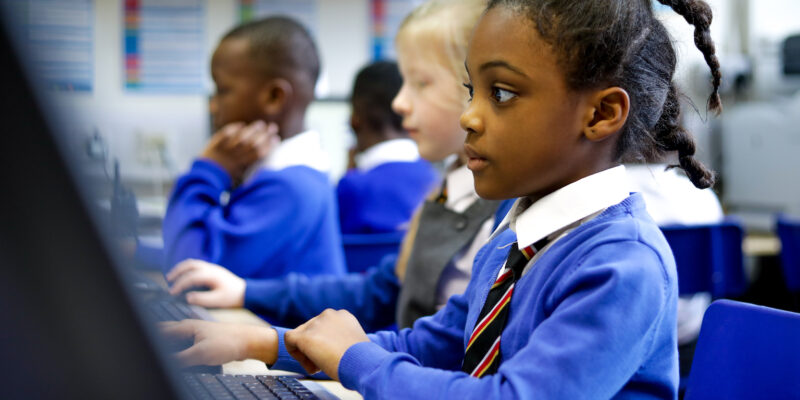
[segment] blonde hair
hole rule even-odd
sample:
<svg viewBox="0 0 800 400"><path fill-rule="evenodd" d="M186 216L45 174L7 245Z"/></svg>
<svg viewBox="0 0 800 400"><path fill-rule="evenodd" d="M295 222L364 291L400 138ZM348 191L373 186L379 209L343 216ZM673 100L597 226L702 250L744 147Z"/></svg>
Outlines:
<svg viewBox="0 0 800 400"><path fill-rule="evenodd" d="M464 65L469 40L473 29L488 4L486 0L430 0L413 10L404 20L401 24L397 34L396 40L411 35L425 40L418 40L419 45L424 44L438 46L436 54L442 56L443 65L448 68L459 81L466 82L467 77Z"/></svg>

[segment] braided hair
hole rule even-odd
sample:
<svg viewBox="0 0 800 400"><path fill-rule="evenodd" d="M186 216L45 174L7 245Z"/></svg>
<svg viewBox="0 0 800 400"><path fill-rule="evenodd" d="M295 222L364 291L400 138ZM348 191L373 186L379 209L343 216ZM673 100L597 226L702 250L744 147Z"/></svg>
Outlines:
<svg viewBox="0 0 800 400"><path fill-rule="evenodd" d="M619 136L615 157L620 162L656 162L664 160L669 153L677 152L679 165L697 188L706 188L714 185L715 175L694 157L696 149L694 137L680 125L679 92L673 80L677 59L670 36L665 27L656 17L651 0L491 0L487 9L502 6L520 12L528 17L543 40L556 51L568 85L573 90L595 89L607 86L619 86L630 95L631 111ZM723 110L718 92L721 79L720 67L709 30L713 14L708 4L700 0L657 0L671 8L694 27L694 43L703 54L712 76L712 90L707 107L717 114Z"/></svg>

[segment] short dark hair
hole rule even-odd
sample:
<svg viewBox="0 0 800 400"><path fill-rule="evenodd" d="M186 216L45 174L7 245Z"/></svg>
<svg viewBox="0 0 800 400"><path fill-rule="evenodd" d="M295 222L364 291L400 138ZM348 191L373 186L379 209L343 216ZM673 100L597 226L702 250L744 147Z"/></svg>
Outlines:
<svg viewBox="0 0 800 400"><path fill-rule="evenodd" d="M679 93L673 81L677 58L671 39L664 25L655 17L652 0L492 0L487 9L504 6L525 14L534 24L539 34L557 53L569 87L575 90L598 88L604 85L618 86L626 90L630 96L631 110L618 142L616 159L622 162L646 162L663 161L668 152L677 152L680 166L697 187L705 188L714 185L714 174L695 158L695 143L693 138L680 124ZM706 2L698 0L657 0L672 9L695 27L694 42L703 54L712 74L712 91L708 103L709 109L719 112L722 108L718 91L721 78L720 68L709 29L713 13Z"/></svg>
<svg viewBox="0 0 800 400"><path fill-rule="evenodd" d="M379 61L368 65L361 69L356 76L351 95L351 102L354 110L368 127L376 131L388 127L402 132L402 117L392 110L392 102L402 86L402 79L397 64L392 61Z"/></svg>
<svg viewBox="0 0 800 400"><path fill-rule="evenodd" d="M313 91L320 74L320 61L316 45L308 30L298 22L288 17L282 16L273 16L245 23L234 28L225 35L222 39L248 39L253 59L257 67L268 77L280 77L289 79L302 90L309 96L309 102L313 97ZM298 72L305 76L297 77Z"/></svg>

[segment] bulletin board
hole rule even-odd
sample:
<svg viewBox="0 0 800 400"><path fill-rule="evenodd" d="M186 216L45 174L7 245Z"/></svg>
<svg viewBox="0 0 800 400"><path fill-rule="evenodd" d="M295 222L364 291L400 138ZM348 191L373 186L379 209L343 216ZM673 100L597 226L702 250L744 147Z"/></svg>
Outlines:
<svg viewBox="0 0 800 400"><path fill-rule="evenodd" d="M127 91L170 94L177 93L203 93L207 91L204 72L207 64L206 37L206 2L202 0L124 0L124 5L124 86Z"/></svg>
<svg viewBox="0 0 800 400"><path fill-rule="evenodd" d="M373 61L389 59L395 59L396 55L394 45L394 40L399 27L407 15L415 8L424 2L423 0L370 0L370 11L372 32L371 33L371 52Z"/></svg>
<svg viewBox="0 0 800 400"><path fill-rule="evenodd" d="M313 37L318 33L317 27L319 20L317 0L294 0L290 1L282 0L239 0L239 14L241 22L246 22L258 18L274 15L281 15L290 17L296 20L309 30Z"/></svg>
<svg viewBox="0 0 800 400"><path fill-rule="evenodd" d="M33 69L33 77L49 89L64 91L89 92L93 91L94 45L93 32L94 8L93 0L6 0L2 5L4 9L11 17L13 33L26 50L29 63Z"/></svg>

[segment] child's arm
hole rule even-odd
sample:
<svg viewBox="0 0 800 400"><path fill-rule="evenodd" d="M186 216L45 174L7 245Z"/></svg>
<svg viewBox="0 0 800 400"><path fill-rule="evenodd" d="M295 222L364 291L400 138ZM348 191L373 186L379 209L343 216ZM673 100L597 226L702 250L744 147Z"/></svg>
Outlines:
<svg viewBox="0 0 800 400"><path fill-rule="evenodd" d="M169 271L175 264L188 258L200 259L225 266L240 276L281 276L291 271L310 274L343 273L341 253L327 255L330 263L322 265L316 256L320 250L298 248L307 244L303 239L323 228L333 226L333 222L324 218L333 218L332 192L324 175L307 167L293 167L278 171L260 170L253 179L231 193L227 202L223 194L232 190L232 182L227 173L214 163L206 160L196 160L189 172L177 181L169 203L163 226L166 259L165 272ZM332 236L335 232L325 238L328 243L319 243L320 249L337 248L338 238ZM285 259L284 254L294 254L291 260ZM272 269L264 274L263 268Z"/></svg>
<svg viewBox="0 0 800 400"><path fill-rule="evenodd" d="M450 365L447 370L435 368L416 357L422 349L414 347L419 343L426 347L425 352L437 351L429 344L443 341L443 332L416 324L415 329L422 328L424 340L407 340L409 354L382 343L365 343L349 328L343 328L348 318L333 313L295 334L286 334L287 348L302 353L315 365L341 380L344 386L358 391L367 398L399 399L412 398L451 398L455 399L520 398L571 399L610 398L639 374L655 374L664 384L641 389L656 397L669 397L670 381L678 376L674 357L653 355L673 351L675 322L675 292L663 262L653 250L637 241L597 247L590 252L544 301L551 304L552 313L525 337L504 337L507 342L523 341L520 350L504 362L496 374L478 380L460 371L460 365ZM425 354L430 358L463 357L463 340L457 346L441 347L437 353ZM655 372L640 369L645 362L664 363ZM333 327L349 332L340 339L329 333ZM514 293L537 301L538 293Z"/></svg>
<svg viewBox="0 0 800 400"><path fill-rule="evenodd" d="M344 309L354 314L367 331L373 331L393 324L399 283L394 273L395 256L383 258L381 265L369 269L363 274L350 274L343 276L319 276L309 277L299 274L290 274L284 278L260 280L239 278L223 267L197 260L183 261L167 275L173 295L193 287L208 287L208 291L186 293L186 299L190 303L206 307L245 307L267 318L270 322L284 326L296 326L316 316L327 308Z"/></svg>
<svg viewBox="0 0 800 400"><path fill-rule="evenodd" d="M178 339L193 339L194 344L190 347L179 352L175 355L179 362L184 366L203 365L219 365L232 361L238 361L248 359L260 360L269 364L274 363L277 356L277 336L275 330L270 327L248 324L233 324L196 320L185 320L177 322L161 322L161 332L168 337Z"/></svg>

